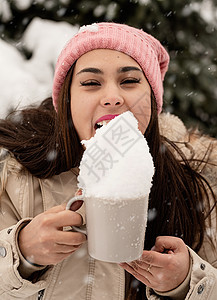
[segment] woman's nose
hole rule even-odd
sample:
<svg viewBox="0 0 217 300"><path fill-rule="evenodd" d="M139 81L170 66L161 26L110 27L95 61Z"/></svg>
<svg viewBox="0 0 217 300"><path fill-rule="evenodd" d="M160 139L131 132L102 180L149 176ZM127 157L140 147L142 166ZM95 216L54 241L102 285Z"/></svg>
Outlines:
<svg viewBox="0 0 217 300"><path fill-rule="evenodd" d="M101 105L106 106L114 107L117 106L121 106L124 102L123 98L119 97L110 97L106 98L105 100L105 98L101 100Z"/></svg>

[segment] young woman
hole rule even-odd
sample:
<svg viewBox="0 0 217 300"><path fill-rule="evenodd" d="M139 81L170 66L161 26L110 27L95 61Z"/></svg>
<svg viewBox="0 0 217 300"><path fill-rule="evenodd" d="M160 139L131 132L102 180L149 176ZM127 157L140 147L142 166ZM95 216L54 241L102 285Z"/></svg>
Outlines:
<svg viewBox="0 0 217 300"><path fill-rule="evenodd" d="M59 56L55 72L53 88L53 97L45 100L39 107L31 107L12 114L0 123L1 166L0 259L0 291L1 299L95 299L206 299L216 300L217 290L216 215L216 180L217 174L216 141L187 130L183 124L177 117L167 114L160 114L162 107L163 88L162 84L169 60L168 54L156 39L142 31L126 25L111 23L99 23L83 27L67 44ZM87 255L86 236L81 233L65 230L70 226L83 224L85 217L83 206L78 202L74 207L74 211L65 210L65 204L77 191L77 177L83 150L80 141L91 138L95 133L98 119L103 116L118 115L130 110L138 120L139 129L147 140L154 161L155 171L149 202L149 217L143 253L141 259L130 263L114 264L95 260Z"/></svg>

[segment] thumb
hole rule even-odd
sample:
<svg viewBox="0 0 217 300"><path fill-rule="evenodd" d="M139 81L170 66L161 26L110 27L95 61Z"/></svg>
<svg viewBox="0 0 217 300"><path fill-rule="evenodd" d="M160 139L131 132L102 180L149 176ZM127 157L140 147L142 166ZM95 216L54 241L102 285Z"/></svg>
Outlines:
<svg viewBox="0 0 217 300"><path fill-rule="evenodd" d="M151 250L154 251L162 253L167 253L171 254L178 251L178 250L184 246L185 246L183 241L179 238L174 237L170 236L160 236L156 238L155 244L152 248Z"/></svg>

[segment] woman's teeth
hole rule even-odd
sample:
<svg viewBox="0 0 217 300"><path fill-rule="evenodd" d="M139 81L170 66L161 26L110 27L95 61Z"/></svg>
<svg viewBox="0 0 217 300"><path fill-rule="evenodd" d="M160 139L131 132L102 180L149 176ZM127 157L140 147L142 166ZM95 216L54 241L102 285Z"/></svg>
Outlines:
<svg viewBox="0 0 217 300"><path fill-rule="evenodd" d="M96 126L97 129L103 127L101 126L107 125L110 120L104 120L102 121L97 123Z"/></svg>

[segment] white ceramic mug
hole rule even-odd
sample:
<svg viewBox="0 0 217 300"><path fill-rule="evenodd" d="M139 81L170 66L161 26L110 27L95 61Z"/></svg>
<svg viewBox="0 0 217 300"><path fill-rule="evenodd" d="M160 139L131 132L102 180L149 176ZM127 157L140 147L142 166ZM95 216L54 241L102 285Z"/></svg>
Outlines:
<svg viewBox="0 0 217 300"><path fill-rule="evenodd" d="M90 256L98 260L116 263L125 262L129 262L139 258L142 254L147 220L148 202L148 195L142 198L126 200L100 199L96 197L92 197L88 198L83 195L79 195L74 197L68 201L66 209L70 209L72 203L78 200L82 200L85 202L86 212L86 218L87 228L81 228L73 226L73 230L86 234L88 238L88 251Z"/></svg>

